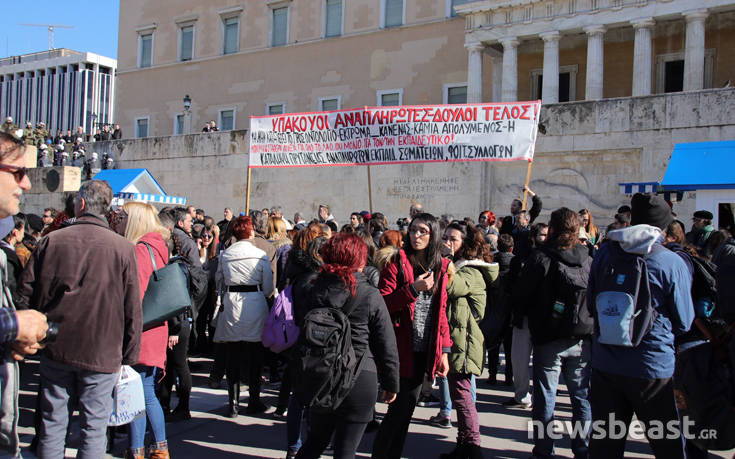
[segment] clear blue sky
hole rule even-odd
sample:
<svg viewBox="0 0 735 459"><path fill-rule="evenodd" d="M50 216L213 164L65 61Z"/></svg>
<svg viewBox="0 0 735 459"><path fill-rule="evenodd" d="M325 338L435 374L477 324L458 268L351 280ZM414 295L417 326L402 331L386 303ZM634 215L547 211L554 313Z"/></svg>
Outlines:
<svg viewBox="0 0 735 459"><path fill-rule="evenodd" d="M68 48L82 52L86 51L117 59L119 0L0 0L2 11L0 15L0 57L4 57L48 50L48 30L43 27L30 27L20 26L21 23L46 24L57 24L73 26L73 29L59 28L55 29L54 44L56 48Z"/></svg>

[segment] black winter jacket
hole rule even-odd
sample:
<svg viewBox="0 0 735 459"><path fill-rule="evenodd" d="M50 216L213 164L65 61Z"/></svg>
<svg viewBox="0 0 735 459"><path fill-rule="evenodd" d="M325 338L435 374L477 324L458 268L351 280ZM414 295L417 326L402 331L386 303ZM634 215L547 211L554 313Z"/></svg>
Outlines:
<svg viewBox="0 0 735 459"><path fill-rule="evenodd" d="M578 244L571 248L563 250L547 246L533 251L524 265L513 291L513 300L516 305L524 310L528 316L528 320L532 341L535 345L544 344L558 338L549 327L550 308L553 306L556 286L551 275L549 275L552 259L569 266L582 266L589 257L587 249L584 245ZM586 263L588 272L590 263Z"/></svg>
<svg viewBox="0 0 735 459"><path fill-rule="evenodd" d="M377 372L381 387L387 391L397 393L399 389L399 371L398 352L395 335L385 303L377 288L370 285L366 276L362 273L354 273L357 284L356 293L354 299L355 305L349 316L353 348L358 359L365 355L362 364L362 371ZM350 300L350 294L344 283L334 275L321 273L315 278L313 283L306 284L304 290L297 291L296 284L294 288L294 313L296 323L301 327L305 315L311 308L328 307L340 308Z"/></svg>

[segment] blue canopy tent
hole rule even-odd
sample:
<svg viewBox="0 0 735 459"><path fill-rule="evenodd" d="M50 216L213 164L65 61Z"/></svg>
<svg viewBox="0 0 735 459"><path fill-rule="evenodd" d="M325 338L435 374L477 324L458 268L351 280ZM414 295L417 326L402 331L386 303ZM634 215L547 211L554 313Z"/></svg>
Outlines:
<svg viewBox="0 0 735 459"><path fill-rule="evenodd" d="M696 210L708 210L714 214L715 218L714 222L716 226L723 227L732 224L733 207L735 206L735 145L735 140L676 144L661 185L664 191L696 191Z"/></svg>
<svg viewBox="0 0 735 459"><path fill-rule="evenodd" d="M164 190L147 169L143 168L137 169L112 169L102 170L93 177L95 179L108 181L113 191L113 205L121 206L126 201L137 201L173 205L184 205L188 199L184 197L170 196L166 194Z"/></svg>

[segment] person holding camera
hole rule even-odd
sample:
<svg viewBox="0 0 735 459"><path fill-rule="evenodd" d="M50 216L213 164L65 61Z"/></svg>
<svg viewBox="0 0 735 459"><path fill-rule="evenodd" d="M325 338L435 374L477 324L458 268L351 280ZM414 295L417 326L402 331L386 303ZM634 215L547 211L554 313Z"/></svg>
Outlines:
<svg viewBox="0 0 735 459"><path fill-rule="evenodd" d="M3 359L0 374L0 440L0 445L16 457L20 452L17 428L18 414L18 366L15 360L21 360L27 355L36 353L40 347L39 343L46 338L48 327L46 316L33 309L16 310L13 300L8 293L6 274L0 277L0 287L2 306L0 310L0 345L3 356L10 356ZM6 129L4 125L0 132L0 196L0 218L6 218L19 213L19 196L32 187L24 168L25 143L15 130ZM7 261L5 253L0 250L0 273L6 273Z"/></svg>

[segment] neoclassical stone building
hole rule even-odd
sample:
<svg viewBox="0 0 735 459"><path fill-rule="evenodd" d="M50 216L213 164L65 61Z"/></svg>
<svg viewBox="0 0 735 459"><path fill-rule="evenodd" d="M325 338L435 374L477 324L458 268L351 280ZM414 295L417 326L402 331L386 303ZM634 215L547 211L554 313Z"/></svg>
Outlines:
<svg viewBox="0 0 735 459"><path fill-rule="evenodd" d="M613 97L642 96L658 93L699 90L727 85L735 69L727 44L733 37L733 3L726 1L573 0L511 1L480 1L457 7L458 12L466 18L465 45L468 51L468 101L484 101L483 56L487 54L492 62L492 100L514 101L520 99L541 97L544 105L577 100L596 100Z"/></svg>
<svg viewBox="0 0 735 459"><path fill-rule="evenodd" d="M247 135L213 136L211 142L193 139L206 121L215 120L221 129L248 130L250 116L378 105L459 103L542 99L544 135L539 135L530 185L545 198L546 210L562 205L590 209L595 217L607 222L626 198L619 192L618 182L660 181L676 143L735 139L735 90L724 88L735 75L735 4L720 0L504 0L482 1L452 0L176 0L129 0L121 2L115 119L128 137L150 137L112 146L121 167L147 167L167 190L215 212L226 205L243 210L247 176ZM485 208L504 214L512 198L518 196L527 170L525 164L459 164L384 166L372 168L372 209L385 212L392 220L407 213L410 202L420 201L432 213L475 216ZM286 214L301 211L309 215L320 201L332 203L338 219L369 206L366 168L260 169L251 174L251 206L283 205ZM688 197L674 208L683 215L693 210L694 201ZM184 108L184 95L191 97L191 107Z"/></svg>

